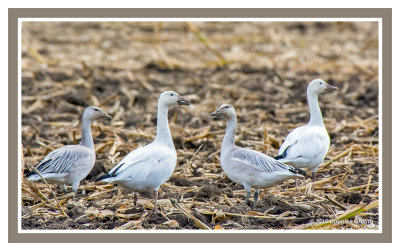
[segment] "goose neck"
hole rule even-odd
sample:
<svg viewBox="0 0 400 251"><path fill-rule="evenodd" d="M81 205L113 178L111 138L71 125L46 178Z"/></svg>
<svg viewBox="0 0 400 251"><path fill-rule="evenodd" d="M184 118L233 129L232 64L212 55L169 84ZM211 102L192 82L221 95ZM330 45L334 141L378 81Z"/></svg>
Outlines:
<svg viewBox="0 0 400 251"><path fill-rule="evenodd" d="M155 141L158 142L162 143L167 144L171 147L174 148L174 146L171 135L168 123L168 106L159 104L158 106L157 117L157 124Z"/></svg>
<svg viewBox="0 0 400 251"><path fill-rule="evenodd" d="M84 116L83 115L82 122L82 136L81 140L80 145L93 149L94 149L94 145L91 130L91 120Z"/></svg>
<svg viewBox="0 0 400 251"><path fill-rule="evenodd" d="M308 103L310 112L310 119L309 124L312 125L324 125L321 112L318 101L318 94L311 92L307 92Z"/></svg>
<svg viewBox="0 0 400 251"><path fill-rule="evenodd" d="M234 116L232 117L227 119L226 133L225 134L223 139L222 146L223 148L227 147L231 147L235 145L234 141L234 137L236 126L237 120L236 116Z"/></svg>

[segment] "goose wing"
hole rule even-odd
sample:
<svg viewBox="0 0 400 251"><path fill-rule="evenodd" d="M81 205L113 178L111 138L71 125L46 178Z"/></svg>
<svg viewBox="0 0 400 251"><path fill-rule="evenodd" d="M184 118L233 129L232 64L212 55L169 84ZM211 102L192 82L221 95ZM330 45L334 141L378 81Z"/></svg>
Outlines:
<svg viewBox="0 0 400 251"><path fill-rule="evenodd" d="M257 170L261 172L271 173L278 172L291 172L295 174L299 173L303 173L304 171L285 164L278 161L264 154L251 150L242 148L238 148L237 150L233 152L232 158L234 161L238 161Z"/></svg>
<svg viewBox="0 0 400 251"><path fill-rule="evenodd" d="M290 132L282 144L278 152L278 157L284 158L286 156L286 152L289 147L297 143L299 139L306 129L306 125L299 127Z"/></svg>
<svg viewBox="0 0 400 251"><path fill-rule="evenodd" d="M44 158L37 166L38 171L43 174L48 173L68 173L72 171L76 167L91 161L90 160L93 158L93 152L88 148L83 146L77 145L71 145L69 146L65 146L53 151Z"/></svg>
<svg viewBox="0 0 400 251"><path fill-rule="evenodd" d="M277 159L294 160L299 158L303 159L308 160L324 157L329 149L330 141L329 136L324 128L315 128L308 128L308 130L303 130L293 136L289 138L288 143L284 142L281 147L276 158Z"/></svg>

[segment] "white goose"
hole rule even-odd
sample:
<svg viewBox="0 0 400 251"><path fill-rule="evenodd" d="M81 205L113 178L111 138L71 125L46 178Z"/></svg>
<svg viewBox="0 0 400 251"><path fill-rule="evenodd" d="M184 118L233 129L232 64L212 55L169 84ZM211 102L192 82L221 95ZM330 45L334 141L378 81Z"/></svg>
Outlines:
<svg viewBox="0 0 400 251"><path fill-rule="evenodd" d="M82 117L82 138L79 145L67 145L53 151L49 154L38 164L36 168L49 183L61 184L66 192L66 185L71 185L74 192L76 192L79 186L80 181L86 177L94 166L95 160L95 153L93 140L91 132L91 121L102 118L109 120L112 118L99 108L91 105L90 107L86 108ZM41 179L40 175L34 171L29 174L28 180L36 181Z"/></svg>
<svg viewBox="0 0 400 251"><path fill-rule="evenodd" d="M111 170L105 175L99 178L97 181L112 182L134 191L134 205L136 206L138 196L136 192L153 189L154 197L154 211L157 212L157 200L159 187L169 179L175 169L177 158L176 152L168 124L168 107L175 105L189 105L191 102L173 91L166 91L161 94L158 101L157 123L156 136L153 142L141 148L135 150L131 152L126 156Z"/></svg>
<svg viewBox="0 0 400 251"><path fill-rule="evenodd" d="M306 174L303 170L295 168L280 162L271 157L259 152L235 146L234 139L234 135L237 121L235 109L231 104L223 104L214 112L210 115L217 117L222 117L227 119L227 123L226 132L221 147L221 155L220 153L221 166L228 177L235 182L243 185L246 192L245 204L247 204L251 193L251 187L255 188L254 197L254 208L257 202L260 188L266 188L271 187L291 178L298 178Z"/></svg>
<svg viewBox="0 0 400 251"><path fill-rule="evenodd" d="M324 81L320 79L315 79L309 83L307 90L307 96L310 113L310 119L308 124L297 128L290 132L281 146L278 152L278 156L274 158L279 161L293 166L297 168L308 168L312 173L312 178L315 183L316 179L316 172L319 166L323 161L330 147L330 138L324 124L320 108L318 102L318 94L328 90L337 90L338 88L328 84Z"/></svg>

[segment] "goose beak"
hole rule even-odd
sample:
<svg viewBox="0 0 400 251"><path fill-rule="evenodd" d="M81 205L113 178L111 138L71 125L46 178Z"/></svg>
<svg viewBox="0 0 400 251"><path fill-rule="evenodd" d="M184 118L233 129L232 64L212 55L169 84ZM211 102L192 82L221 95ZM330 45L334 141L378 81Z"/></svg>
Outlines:
<svg viewBox="0 0 400 251"><path fill-rule="evenodd" d="M217 110L213 112L212 111L211 116L216 117L221 117L222 113L221 114L220 110Z"/></svg>
<svg viewBox="0 0 400 251"><path fill-rule="evenodd" d="M191 104L190 100L186 99L181 96L179 96L178 101L177 100L178 105L187 105Z"/></svg>
<svg viewBox="0 0 400 251"><path fill-rule="evenodd" d="M111 120L113 118L109 115L104 113L105 114L101 115L101 118L108 120Z"/></svg>
<svg viewBox="0 0 400 251"><path fill-rule="evenodd" d="M338 88L334 86L327 84L326 83L327 89L325 89L329 91L338 90Z"/></svg>

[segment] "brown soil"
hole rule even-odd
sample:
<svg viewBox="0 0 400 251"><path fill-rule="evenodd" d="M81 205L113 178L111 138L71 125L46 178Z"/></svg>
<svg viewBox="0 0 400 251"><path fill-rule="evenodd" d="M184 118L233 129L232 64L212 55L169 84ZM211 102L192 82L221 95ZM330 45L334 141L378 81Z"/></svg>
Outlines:
<svg viewBox="0 0 400 251"><path fill-rule="evenodd" d="M35 186L49 199L53 197L48 187L41 183L31 184L24 179L22 186L22 229L200 229L198 225L170 203L173 198L188 212L212 229L289 229L306 228L309 223L327 219L334 219L353 207L368 205L379 199L378 138L378 29L377 23L224 23L220 22L198 23L90 23L24 22L22 32L22 135L24 160L36 165L49 152L64 145L78 143L80 136L80 115L87 105L97 105L114 117L111 122L95 122L92 126L97 157L93 171L82 181L76 200L63 199L63 191L55 186L50 186L57 194L65 212L65 217L55 202L44 203ZM331 138L331 147L324 164L318 169L317 178L321 183L314 185L314 191L309 189L310 177L299 182L299 191L294 190L294 181L290 180L272 188L262 191L258 205L254 209L242 204L245 196L243 187L229 180L224 174L219 163L219 151L225 127L224 121L213 120L209 114L224 102L234 104L238 114L238 126L236 132L236 144L275 156L286 135L293 129L309 121L306 94L307 83L315 78L321 78L338 87L339 91L320 95L319 100L325 123ZM192 100L191 107L176 107L169 110L169 123L179 160L173 175L159 190L159 204L162 214L152 213L152 192L140 193L137 209L133 207L132 194L120 191L113 185L93 182L108 171L129 152L152 141L155 133L157 99L160 92L171 89ZM379 212L376 206L368 211L357 215L356 219L372 220L374 224L333 224L323 227L327 229L377 229ZM207 42L201 42L196 29L202 33ZM327 196L339 203L341 207L328 200ZM31 170L24 164L23 173Z"/></svg>

